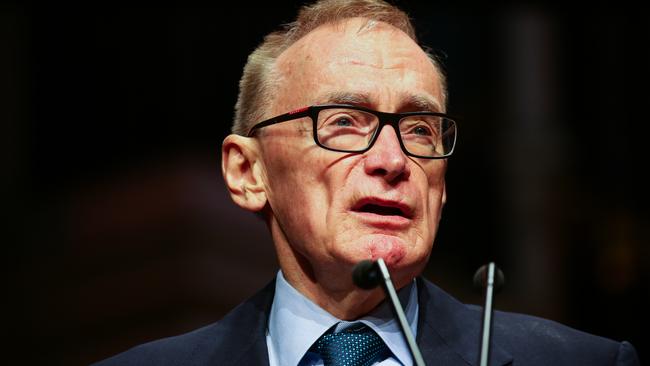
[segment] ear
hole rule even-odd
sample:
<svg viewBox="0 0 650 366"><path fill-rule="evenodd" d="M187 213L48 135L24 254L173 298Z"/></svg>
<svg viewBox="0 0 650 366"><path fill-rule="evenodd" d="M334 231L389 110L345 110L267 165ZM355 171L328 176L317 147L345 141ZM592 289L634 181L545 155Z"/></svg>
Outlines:
<svg viewBox="0 0 650 366"><path fill-rule="evenodd" d="M236 204L247 210L255 212L262 210L267 202L263 173L262 163L259 158L258 149L255 141L250 138L238 135L231 134L224 139L222 146L222 173L231 197Z"/></svg>

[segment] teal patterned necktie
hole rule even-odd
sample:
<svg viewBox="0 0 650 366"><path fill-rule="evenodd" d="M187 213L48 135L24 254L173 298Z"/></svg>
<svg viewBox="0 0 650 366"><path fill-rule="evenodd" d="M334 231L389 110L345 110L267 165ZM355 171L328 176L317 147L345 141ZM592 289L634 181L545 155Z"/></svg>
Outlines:
<svg viewBox="0 0 650 366"><path fill-rule="evenodd" d="M326 333L317 340L309 351L320 354L324 362L324 366L368 366L387 357L390 351L383 341L374 331L364 324L359 323L338 333Z"/></svg>

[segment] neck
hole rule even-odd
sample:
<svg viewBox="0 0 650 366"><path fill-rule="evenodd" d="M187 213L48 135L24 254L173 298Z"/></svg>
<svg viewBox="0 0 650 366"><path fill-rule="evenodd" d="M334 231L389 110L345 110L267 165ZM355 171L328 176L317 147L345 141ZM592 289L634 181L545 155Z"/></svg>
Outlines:
<svg viewBox="0 0 650 366"><path fill-rule="evenodd" d="M275 247L278 260L280 267L287 282L298 291L320 307L339 319L349 321L358 319L369 313L384 300L385 295L381 287L370 290L364 290L353 284L352 275L353 268L356 263L347 263L343 261L330 258L316 258L309 259L293 248L276 219L271 215L268 222ZM398 290L410 282L419 273L427 260L407 271L401 269L398 276L391 275L396 289Z"/></svg>
<svg viewBox="0 0 650 366"><path fill-rule="evenodd" d="M338 319L350 321L358 319L362 317L370 312L381 303L384 298L384 294L381 288L377 288L372 290L365 290L357 288L350 280L350 286L339 286L344 279L339 280L335 278L327 279L323 279L318 276L314 278L304 276L299 272L288 269L285 266L281 267L286 280L297 290L323 309ZM327 285L334 282L337 286L329 286ZM348 277L351 277L351 270L346 272L350 272Z"/></svg>
<svg viewBox="0 0 650 366"><path fill-rule="evenodd" d="M318 263L317 267L290 246L278 225L271 225L273 237L279 263L285 278L294 288L316 304L337 318L343 320L355 320L370 312L381 303L385 296L380 287L372 290L364 290L357 287L352 280L353 265L339 263L334 261L328 264Z"/></svg>

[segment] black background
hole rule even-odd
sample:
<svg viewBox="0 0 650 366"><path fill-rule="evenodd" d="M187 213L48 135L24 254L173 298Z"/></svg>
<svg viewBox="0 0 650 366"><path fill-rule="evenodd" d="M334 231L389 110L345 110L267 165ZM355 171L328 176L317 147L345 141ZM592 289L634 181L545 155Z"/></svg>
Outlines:
<svg viewBox="0 0 650 366"><path fill-rule="evenodd" d="M293 18L300 3L293 1L280 4L178 4L157 5L111 2L2 5L0 16L2 135L3 256L7 282L4 304L6 357L14 363L84 365L152 339L177 334L213 321L271 279L277 268L270 240L261 220L235 207L226 194L220 172L220 145L231 124L238 80L247 56L268 32ZM465 302L479 303L481 298L471 290L471 277L480 264L495 259L507 275L507 286L497 297L495 308L544 316L592 333L633 342L644 360L648 344L641 333L648 324L650 244L647 147L650 25L644 12L624 5L598 4L575 8L517 2L475 6L403 1L398 3L414 18L422 42L439 54L449 80L450 113L461 117L458 148L448 167L448 201L426 276Z"/></svg>

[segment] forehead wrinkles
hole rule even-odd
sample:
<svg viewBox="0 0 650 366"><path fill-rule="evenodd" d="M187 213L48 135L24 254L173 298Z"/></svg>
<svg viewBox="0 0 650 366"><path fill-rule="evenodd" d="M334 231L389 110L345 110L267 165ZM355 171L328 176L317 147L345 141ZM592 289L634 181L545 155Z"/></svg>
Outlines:
<svg viewBox="0 0 650 366"><path fill-rule="evenodd" d="M401 78L414 77L421 80L421 75L416 76L412 73L425 73L430 81L419 80L425 83L438 81L437 71L426 55L414 41L401 31L385 23L359 18L353 18L339 23L322 25L299 40L282 53L278 58L275 65L279 77L285 82L278 85L277 94L279 104L292 105L298 103L292 98L308 99L319 83L328 83L328 77L340 76L341 72L353 72L354 67L391 71L396 71ZM351 66L353 69L345 70L345 66Z"/></svg>
<svg viewBox="0 0 650 366"><path fill-rule="evenodd" d="M289 66L303 66L324 60L320 58L314 58L313 55L324 55L340 64L362 64L379 68L393 68L395 65L384 65L385 56L391 56L395 45L408 51L408 46L412 45L419 48L406 34L394 27L385 23L361 18L353 18L336 23L324 24L306 35L282 53L278 59L278 66L284 71L288 71ZM394 47L376 47L382 43L390 44Z"/></svg>

